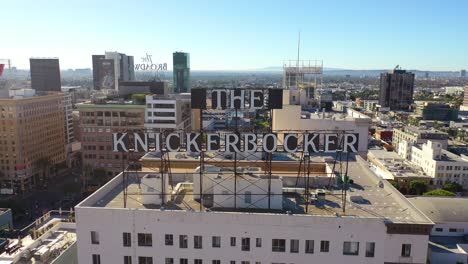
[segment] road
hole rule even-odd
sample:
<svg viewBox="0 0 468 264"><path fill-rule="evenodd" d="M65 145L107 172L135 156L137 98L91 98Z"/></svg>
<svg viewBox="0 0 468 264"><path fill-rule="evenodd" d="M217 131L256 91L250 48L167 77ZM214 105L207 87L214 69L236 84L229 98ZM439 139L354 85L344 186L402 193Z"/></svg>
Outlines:
<svg viewBox="0 0 468 264"><path fill-rule="evenodd" d="M43 190L34 190L14 198L19 207L26 212L22 215L13 215L14 219L14 225L17 230L27 225L50 210L57 210L61 208L64 210L69 210L75 206L83 198L80 194L80 177L81 171L77 168L68 171L65 175L51 180L47 188Z"/></svg>

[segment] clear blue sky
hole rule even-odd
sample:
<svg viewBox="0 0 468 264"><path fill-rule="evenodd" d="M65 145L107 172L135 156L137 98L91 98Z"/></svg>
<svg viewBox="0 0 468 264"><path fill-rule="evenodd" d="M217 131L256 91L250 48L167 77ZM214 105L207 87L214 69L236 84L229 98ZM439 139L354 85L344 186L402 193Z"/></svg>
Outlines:
<svg viewBox="0 0 468 264"><path fill-rule="evenodd" d="M190 1L168 0L164 1L72 0L20 0L0 1L0 16L3 22L0 32L0 58L11 58L14 65L20 68L29 68L28 57L59 57L62 69L91 67L91 55L113 50L134 55L136 63L147 52L153 55L153 59L172 65L172 52L181 50L191 53L191 69L196 70L223 70L252 69L282 65L283 60L297 58L297 33L301 30L301 59L323 59L325 67L357 69L389 69L398 64L404 68L426 70L458 70L468 67L468 0L425 1L394 0L390 1L372 0L355 1L315 0L282 0Z"/></svg>

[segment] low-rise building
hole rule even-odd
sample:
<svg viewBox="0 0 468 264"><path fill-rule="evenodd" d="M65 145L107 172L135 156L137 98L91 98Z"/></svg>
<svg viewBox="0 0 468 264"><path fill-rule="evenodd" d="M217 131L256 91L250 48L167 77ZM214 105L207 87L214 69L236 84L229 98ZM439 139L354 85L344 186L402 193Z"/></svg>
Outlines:
<svg viewBox="0 0 468 264"><path fill-rule="evenodd" d="M447 183L454 182L462 185L465 189L468 188L468 159L465 155L459 156L444 149L441 143L430 140L428 142L412 146L411 162L421 168L425 174L433 178L434 179L433 184L440 187Z"/></svg>
<svg viewBox="0 0 468 264"><path fill-rule="evenodd" d="M282 209L272 208L268 202L251 203L248 209L243 206L233 207L228 202L226 207L205 207L194 197L199 192L191 180L161 186L169 187L164 191L158 188L158 184L147 186L140 179L149 172L131 172L125 175L120 174L75 207L76 211L78 243L78 259L80 263L190 263L351 263L426 263L428 236L433 224L388 183L382 181L370 171L363 159L358 157L349 166L348 174L354 181L346 208L344 209L341 189L323 190L323 185L313 189L319 199L309 203L307 211L305 202L297 195L305 190L283 187L280 196ZM217 199L228 198L237 194L244 204L254 201L254 193L250 196L246 190L238 189L233 195L228 188L223 189L223 179L229 179L230 172L221 172L216 193L222 195ZM141 202L148 194L143 192L147 187L155 188L153 202L145 204ZM154 180L162 183L170 175L152 172ZM258 200L273 199L265 194L259 194ZM171 199L159 199L162 193L170 194Z"/></svg>
<svg viewBox="0 0 468 264"><path fill-rule="evenodd" d="M464 198L446 197L412 197L407 199L428 217L434 224L429 239L429 244L428 259L429 263L457 263L464 264L468 263L468 211L465 209L468 208L468 199Z"/></svg>
<svg viewBox="0 0 468 264"><path fill-rule="evenodd" d="M457 121L459 112L458 108L453 105L445 103L435 102L422 102L417 105L415 113L420 116L421 116L422 120L427 120L448 121Z"/></svg>
<svg viewBox="0 0 468 264"><path fill-rule="evenodd" d="M415 144L421 144L431 140L435 142L439 142L441 144L442 148L446 149L448 144L448 134L434 129L428 129L420 128L412 126L407 126L400 128L393 128L393 144L396 148L398 153L403 157L410 160L411 146Z"/></svg>
<svg viewBox="0 0 468 264"><path fill-rule="evenodd" d="M76 226L73 220L73 211L51 211L39 218L33 223L27 227L14 237L8 238L2 241L2 250L0 254L0 263L25 264L44 264L48 263L55 264L78 264L77 253L77 245Z"/></svg>

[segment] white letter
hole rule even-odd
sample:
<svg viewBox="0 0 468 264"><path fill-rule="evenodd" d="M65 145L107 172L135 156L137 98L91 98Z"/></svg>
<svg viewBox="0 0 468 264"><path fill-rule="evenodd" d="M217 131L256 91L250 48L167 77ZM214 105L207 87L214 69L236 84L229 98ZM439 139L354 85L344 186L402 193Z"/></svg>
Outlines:
<svg viewBox="0 0 468 264"><path fill-rule="evenodd" d="M261 106L255 107L255 102L257 101L261 101L261 97L257 96L255 96L255 93L259 93L258 92L263 94L263 91L261 90L251 90L250 97L250 108L253 109L262 109L263 107L264 102L261 102Z"/></svg>
<svg viewBox="0 0 468 264"><path fill-rule="evenodd" d="M196 152L201 152L201 151L197 142L196 141L197 139L200 135L200 133L186 133L187 143L186 142L186 147L187 151L191 152L191 146L194 145L195 147ZM191 134L195 134L195 135L191 140L190 138Z"/></svg>
<svg viewBox="0 0 468 264"><path fill-rule="evenodd" d="M256 152L257 150L257 138L256 134L252 133L245 133L244 136L244 151L247 152ZM252 146L252 148L249 148L249 146Z"/></svg>
<svg viewBox="0 0 468 264"><path fill-rule="evenodd" d="M139 146L143 146L142 147L144 151L144 152L148 152L148 137L146 133L143 134L144 138L144 142L141 137L139 133L134 133L134 138L135 152L139 152Z"/></svg>
<svg viewBox="0 0 468 264"><path fill-rule="evenodd" d="M344 152L347 152L349 146L351 150L351 152L357 152L356 147L355 149L354 144L356 144L358 140L358 139L357 135L353 134L345 134L344 147ZM348 142L348 140L351 136L352 140L351 142Z"/></svg>
<svg viewBox="0 0 468 264"><path fill-rule="evenodd" d="M219 150L219 135L214 133L207 133L207 151L210 151ZM212 143L215 143L217 148L216 149L212 149ZM213 138L214 137L216 138Z"/></svg>
<svg viewBox="0 0 468 264"><path fill-rule="evenodd" d="M263 135L263 151L268 152L268 153L275 152L277 148L277 138L275 134L270 133ZM272 137L273 143L273 145L271 149L268 149L268 143L267 145L268 139L268 137Z"/></svg>
<svg viewBox="0 0 468 264"><path fill-rule="evenodd" d="M226 147L225 151L230 152L232 152L230 148L232 147L234 151L235 152L239 153L241 151L237 148L236 144L239 142L239 138L238 135L234 134L226 134L225 143ZM231 141L231 138L234 138L234 142Z"/></svg>
<svg viewBox="0 0 468 264"><path fill-rule="evenodd" d="M284 137L284 141L283 144L284 150L285 150L290 153L293 153L297 151L297 145L296 143L296 148L292 149L289 149L288 144L287 144L290 137L292 137L296 138L297 141L298 137L297 134L288 134Z"/></svg>
<svg viewBox="0 0 468 264"><path fill-rule="evenodd" d="M231 98L230 105L231 108L235 108L235 102L236 100L240 100L240 105L239 109L243 109L244 107L244 101L245 97L244 94L245 90L241 89L239 90L235 89L230 91ZM237 96L235 95L235 91L240 91L241 95Z"/></svg>
<svg viewBox="0 0 468 264"><path fill-rule="evenodd" d="M337 135L335 134L325 134L325 139L324 146L325 144L324 152L328 152L335 151L336 153L337 144L335 144L335 149L331 150L330 151L330 146L332 143L336 143L337 139Z"/></svg>
<svg viewBox="0 0 468 264"><path fill-rule="evenodd" d="M316 138L317 138L319 134L313 134L313 136L307 140L310 134L306 133L308 134L304 134L304 151L308 151L309 146L311 146L313 151L314 152L318 152L317 147L314 142Z"/></svg>
<svg viewBox="0 0 468 264"><path fill-rule="evenodd" d="M216 98L217 104L215 109L222 110L223 108L224 107L220 104L222 104L222 100L221 95L222 95L224 91L219 89L214 89L216 90L212 90L212 99L213 101L213 97L216 93Z"/></svg>
<svg viewBox="0 0 468 264"><path fill-rule="evenodd" d="M180 147L180 136L176 133L172 133L168 135L167 134L166 141L166 149L170 152L175 152L179 151ZM179 146L175 149L174 150L170 144L170 141L173 136L177 137L179 140Z"/></svg>
<svg viewBox="0 0 468 264"><path fill-rule="evenodd" d="M121 138L117 138L117 136L121 133L113 133L113 145L114 149L113 150L114 152L118 152L118 146L120 145L124 151L124 152L128 152L128 149L127 149L123 140L127 135L127 133L122 133L120 137Z"/></svg>

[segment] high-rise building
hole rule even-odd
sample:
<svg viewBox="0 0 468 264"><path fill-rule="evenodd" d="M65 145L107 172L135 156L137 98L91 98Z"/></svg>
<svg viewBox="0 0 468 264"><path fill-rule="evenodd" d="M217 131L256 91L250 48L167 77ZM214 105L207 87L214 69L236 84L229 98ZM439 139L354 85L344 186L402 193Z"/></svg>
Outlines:
<svg viewBox="0 0 468 264"><path fill-rule="evenodd" d="M133 56L128 56L124 54L116 52L105 52L105 55L92 55L93 71L93 82L95 90L107 89L118 90L119 82L124 81L130 81L135 80L134 65L134 61Z"/></svg>
<svg viewBox="0 0 468 264"><path fill-rule="evenodd" d="M47 181L47 177L55 176L50 172L54 166L66 161L65 144L65 135L64 98L62 93L50 94L36 97L34 89L22 89L20 90L10 90L10 98L0 98L0 137L3 141L0 145L0 182L2 187L15 192L28 190L35 186L43 186Z"/></svg>
<svg viewBox="0 0 468 264"><path fill-rule="evenodd" d="M31 58L30 61L31 85L31 88L37 91L61 91L61 78L59 62L59 58Z"/></svg>
<svg viewBox="0 0 468 264"><path fill-rule="evenodd" d="M465 78L466 76L466 69L465 71L464 69L460 71L460 76L461 78Z"/></svg>
<svg viewBox="0 0 468 264"><path fill-rule="evenodd" d="M413 97L414 81L415 77L414 73L406 72L408 71L396 68L391 72L385 73L381 73L380 78L380 86L379 101L380 107L385 108L390 108L390 110L408 110L413 102Z"/></svg>
<svg viewBox="0 0 468 264"><path fill-rule="evenodd" d="M186 93L190 92L190 58L189 53L179 52L173 52L173 92L176 93Z"/></svg>
<svg viewBox="0 0 468 264"><path fill-rule="evenodd" d="M112 147L112 133L118 132L127 129L143 129L145 120L145 105L104 102L102 103L85 103L76 105L79 112L79 125L82 148L82 162L83 166L89 166L93 169L100 169L105 170L108 177L113 176L122 171L122 153L113 152Z"/></svg>

